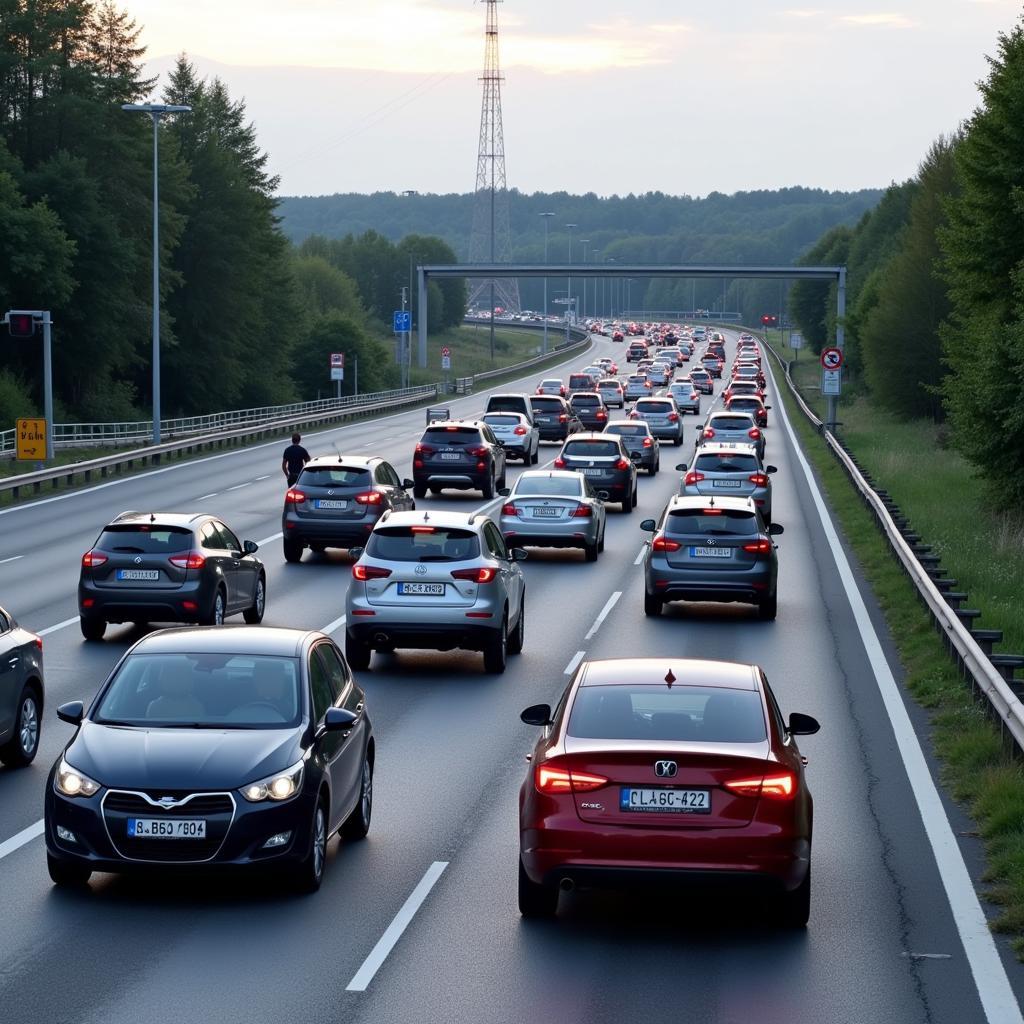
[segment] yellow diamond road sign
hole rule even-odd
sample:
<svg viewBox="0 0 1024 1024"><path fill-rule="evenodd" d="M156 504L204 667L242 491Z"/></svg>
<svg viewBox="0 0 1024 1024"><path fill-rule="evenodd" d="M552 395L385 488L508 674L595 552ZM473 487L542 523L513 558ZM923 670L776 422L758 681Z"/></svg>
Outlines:
<svg viewBox="0 0 1024 1024"><path fill-rule="evenodd" d="M36 461L43 461L47 459L46 441L47 439L46 422L45 418L18 418L16 422L16 456L17 460Z"/></svg>

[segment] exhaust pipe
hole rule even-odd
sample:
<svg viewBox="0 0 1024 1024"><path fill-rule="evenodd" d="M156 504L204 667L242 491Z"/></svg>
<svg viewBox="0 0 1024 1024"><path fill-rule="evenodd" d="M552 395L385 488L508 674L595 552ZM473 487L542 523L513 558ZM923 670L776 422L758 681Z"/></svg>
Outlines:
<svg viewBox="0 0 1024 1024"><path fill-rule="evenodd" d="M559 888L562 892L569 893L575 889L575 883L571 878L565 877L559 881Z"/></svg>
<svg viewBox="0 0 1024 1024"><path fill-rule="evenodd" d="M374 644L381 646L386 646L388 642L388 635L382 632L380 632L374 635Z"/></svg>

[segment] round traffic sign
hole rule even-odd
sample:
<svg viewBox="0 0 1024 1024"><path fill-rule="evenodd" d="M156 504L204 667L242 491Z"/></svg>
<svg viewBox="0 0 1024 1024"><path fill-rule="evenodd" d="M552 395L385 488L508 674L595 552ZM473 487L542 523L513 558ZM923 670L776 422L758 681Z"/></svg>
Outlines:
<svg viewBox="0 0 1024 1024"><path fill-rule="evenodd" d="M822 350L820 357L822 368L834 370L838 369L842 366L843 360L843 351L833 346Z"/></svg>

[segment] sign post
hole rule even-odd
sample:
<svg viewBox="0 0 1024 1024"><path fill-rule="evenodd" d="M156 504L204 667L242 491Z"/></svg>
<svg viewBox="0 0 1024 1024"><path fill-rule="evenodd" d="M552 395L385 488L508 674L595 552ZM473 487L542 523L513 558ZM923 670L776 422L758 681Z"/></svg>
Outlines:
<svg viewBox="0 0 1024 1024"><path fill-rule="evenodd" d="M449 372L451 368L451 351L449 346L441 346L441 367L444 374L445 393L448 393Z"/></svg>
<svg viewBox="0 0 1024 1024"><path fill-rule="evenodd" d="M843 362L843 351L837 347L827 347L822 350L820 357L822 372L821 393L827 397L827 405L826 428L834 430L836 423L836 415L837 399L841 392L841 369Z"/></svg>
<svg viewBox="0 0 1024 1024"><path fill-rule="evenodd" d="M406 387L408 383L408 366L411 343L411 311L405 309L406 297L406 288L402 287L402 298L403 308L393 312L393 331L399 338L399 362L401 369L401 377L402 387Z"/></svg>
<svg viewBox="0 0 1024 1024"><path fill-rule="evenodd" d="M7 324L11 337L28 339L33 337L37 326L42 325L43 355L45 438L44 452L41 461L51 457L53 449L52 427L53 423L53 406L51 332L52 322L49 310L10 310L5 314L3 322Z"/></svg>
<svg viewBox="0 0 1024 1024"><path fill-rule="evenodd" d="M331 353L329 358L330 376L331 380L336 382L336 397L341 398L341 383L344 379L344 353Z"/></svg>
<svg viewBox="0 0 1024 1024"><path fill-rule="evenodd" d="M48 441L47 420L43 418L18 418L16 422L16 459L20 461L45 461L48 457Z"/></svg>
<svg viewBox="0 0 1024 1024"><path fill-rule="evenodd" d="M796 331L792 331L790 337L790 347L795 351L794 360L798 359L799 355L799 351L803 346L803 341L802 334Z"/></svg>

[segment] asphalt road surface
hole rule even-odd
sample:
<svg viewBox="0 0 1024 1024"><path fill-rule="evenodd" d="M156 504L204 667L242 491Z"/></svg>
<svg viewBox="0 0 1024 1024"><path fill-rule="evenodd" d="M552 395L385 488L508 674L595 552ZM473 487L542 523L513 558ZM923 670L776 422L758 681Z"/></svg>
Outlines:
<svg viewBox="0 0 1024 1024"><path fill-rule="evenodd" d="M688 461L698 420L688 416L683 447L662 450L662 473L639 481L639 508L631 516L609 511L606 550L593 565L578 551L530 552L525 648L502 676L485 675L479 654L418 652L376 657L359 679L366 688L378 743L373 825L366 843L330 845L325 881L318 895L298 898L268 883L239 879L93 877L88 891L57 891L47 876L40 826L45 773L72 732L52 712L63 700L89 699L139 628L113 625L100 645L82 642L75 600L79 560L111 516L124 509L216 512L242 537L259 541L268 572L267 624L327 628L341 641L349 560L337 551L288 566L280 552L281 442L197 460L0 512L0 600L28 628L44 632L47 703L40 754L29 770L0 772L0 1019L11 1022L134 1024L141 1022L408 1022L610 1024L624 1021L786 1024L1015 1024L1023 971L1001 943L976 934L968 943L956 878L941 872L906 767L907 741L893 726L877 680L879 651L863 639L823 521L771 382L767 461L776 465L774 518L782 524L778 620L761 623L747 606L671 606L660 620L643 617L640 519L657 515L679 482L674 463ZM800 739L815 803L813 911L806 933L777 930L753 903L703 894L577 892L563 897L557 920L523 922L516 909L517 794L536 733L517 718L523 706L556 700L578 659L631 655L718 658L761 663L787 713L798 709L821 720L821 733ZM306 436L308 450L382 454L405 476L424 420L419 410ZM482 506L480 495L449 492L419 505L470 511ZM486 392L450 402L456 416L480 412ZM882 639L881 656L897 668L871 597L860 589ZM979 872L977 840L958 836L969 870ZM625 347L598 338L595 352L613 354L625 374ZM970 827L946 801L954 835ZM908 704L912 728L925 735L924 716ZM543 445L541 465L555 457L557 445Z"/></svg>

